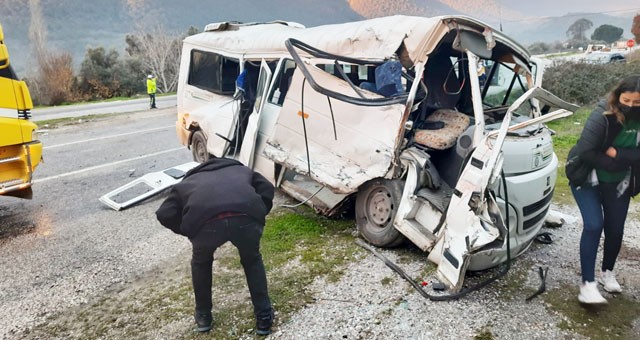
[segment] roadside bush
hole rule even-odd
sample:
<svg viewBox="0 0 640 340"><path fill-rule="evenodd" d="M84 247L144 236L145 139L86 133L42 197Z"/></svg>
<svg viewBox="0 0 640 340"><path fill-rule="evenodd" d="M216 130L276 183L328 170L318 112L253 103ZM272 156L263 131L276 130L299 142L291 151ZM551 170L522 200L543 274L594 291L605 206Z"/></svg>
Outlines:
<svg viewBox="0 0 640 340"><path fill-rule="evenodd" d="M76 80L73 73L73 64L71 54L66 53L53 53L45 54L41 57L43 62L40 64L36 77L25 79L28 83L33 101L35 105L58 105L67 102L71 102L79 100L80 96L76 88Z"/></svg>
<svg viewBox="0 0 640 340"><path fill-rule="evenodd" d="M129 97L139 93L143 93L145 86L146 75L143 71L140 61L132 58L120 59L118 53L114 50L106 51L102 46L94 49L88 48L85 60L83 61L79 75L79 88L87 99L106 99L114 97Z"/></svg>
<svg viewBox="0 0 640 340"><path fill-rule="evenodd" d="M627 54L626 57L626 58L628 62L640 62L640 49L638 49L634 51Z"/></svg>
<svg viewBox="0 0 640 340"><path fill-rule="evenodd" d="M640 61L632 61L625 63L601 64L593 64L570 61L556 63L546 69L543 81L543 87L563 99L581 105L589 105L594 103L606 96L607 92L612 88L623 78L635 74L640 74Z"/></svg>
<svg viewBox="0 0 640 340"><path fill-rule="evenodd" d="M550 49L550 45L544 42L535 42L528 47L528 50L533 54L537 54L544 53L548 52Z"/></svg>
<svg viewBox="0 0 640 340"><path fill-rule="evenodd" d="M87 49L86 56L81 65L79 76L79 86L82 93L87 95L91 99L106 99L115 96L119 84L115 76L117 68L118 58L118 54L115 50L107 51L102 47L92 48Z"/></svg>

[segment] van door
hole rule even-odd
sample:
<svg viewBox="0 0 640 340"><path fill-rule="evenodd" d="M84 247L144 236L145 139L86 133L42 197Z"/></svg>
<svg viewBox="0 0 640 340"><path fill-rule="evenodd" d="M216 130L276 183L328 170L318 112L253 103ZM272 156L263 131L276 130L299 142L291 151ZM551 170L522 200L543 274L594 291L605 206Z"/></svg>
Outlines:
<svg viewBox="0 0 640 340"><path fill-rule="evenodd" d="M377 107L371 106L361 106L330 98L316 91L311 87L298 67L293 74L292 81L279 114L273 135L269 137L264 152L266 157L299 173L307 175L316 181L331 188L334 193L353 193L368 180L385 176L395 160L395 153L399 146L397 136L402 127L404 105L398 104ZM334 92L354 96L358 96L347 82L314 66L308 68L317 83ZM380 95L368 92L370 98L383 98Z"/></svg>
<svg viewBox="0 0 640 340"><path fill-rule="evenodd" d="M435 254L428 257L439 263L437 274L444 283L455 291L459 290L463 282L464 275L469 263L469 256L491 242L499 238L505 239L507 230L493 195L489 194L487 189L490 183L494 183L499 177L503 162L502 153L502 146L508 132L518 130L530 125L538 124L571 115L578 107L565 102L540 87L534 87L526 92L509 107L499 130L485 134L466 164L456 185L447 211L442 235L434 249ZM544 105L558 109L545 115L517 124L511 124L511 118L514 112L522 108L530 110L526 104L535 99Z"/></svg>
<svg viewBox="0 0 640 340"><path fill-rule="evenodd" d="M239 161L251 168L253 167L254 156L255 152L255 145L261 118L261 114L267 97L267 92L270 87L272 76L272 72L263 58L261 64L256 93L256 98L253 111L248 120L248 124L244 136L239 157Z"/></svg>

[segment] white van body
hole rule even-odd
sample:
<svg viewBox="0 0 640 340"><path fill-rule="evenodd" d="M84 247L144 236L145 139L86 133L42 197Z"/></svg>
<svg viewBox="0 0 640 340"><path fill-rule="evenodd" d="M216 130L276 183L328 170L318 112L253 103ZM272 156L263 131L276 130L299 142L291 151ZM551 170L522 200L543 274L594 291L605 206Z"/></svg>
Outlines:
<svg viewBox="0 0 640 340"><path fill-rule="evenodd" d="M482 270L505 262L509 254L514 257L526 250L542 226L551 202L558 160L553 151L551 132L543 122L570 115L577 108L541 89L542 70L523 47L481 21L463 16L423 17L393 16L349 23L306 28L296 23L278 22L256 24L220 23L208 25L204 32L184 39L178 90L178 117L175 128L182 144L192 148L195 160L201 162L211 157L234 157L263 174L282 190L324 214L334 216L351 207L355 208L357 229L366 240L377 246L395 246L407 239L429 253L429 259L438 264L437 276L453 291L461 289L466 270ZM486 66L487 78L480 81L476 70L479 62Z"/></svg>

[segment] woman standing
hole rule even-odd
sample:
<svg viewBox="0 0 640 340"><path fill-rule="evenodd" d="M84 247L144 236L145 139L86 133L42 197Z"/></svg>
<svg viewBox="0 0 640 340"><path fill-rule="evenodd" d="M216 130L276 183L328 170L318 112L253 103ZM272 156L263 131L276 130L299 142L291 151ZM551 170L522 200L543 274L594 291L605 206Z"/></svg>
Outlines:
<svg viewBox="0 0 640 340"><path fill-rule="evenodd" d="M580 260L582 277L580 287L579 302L587 304L598 304L608 302L599 292L595 278L595 267L598 247L603 229L605 235L603 257L600 275L598 281L608 293L621 293L621 288L613 271L615 263L621 247L625 222L631 197L636 195L640 190L640 151L638 147L640 140L640 76L627 77L610 92L607 102L600 102L588 118L577 144L570 150L566 170L572 192L582 215L583 227L580 243Z"/></svg>

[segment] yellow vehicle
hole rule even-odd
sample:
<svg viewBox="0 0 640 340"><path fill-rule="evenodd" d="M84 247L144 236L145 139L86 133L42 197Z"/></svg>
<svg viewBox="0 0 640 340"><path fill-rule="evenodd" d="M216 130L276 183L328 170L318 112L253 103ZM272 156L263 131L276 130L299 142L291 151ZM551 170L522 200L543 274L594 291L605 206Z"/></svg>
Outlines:
<svg viewBox="0 0 640 340"><path fill-rule="evenodd" d="M34 170L40 162L42 157L42 144L37 138L36 132L37 126L29 120L30 116L30 111L33 107L31 97L25 82L18 80L16 75L10 64L9 56L7 47L4 43L4 33L0 25L0 195L6 195L30 199L32 195L31 185Z"/></svg>

